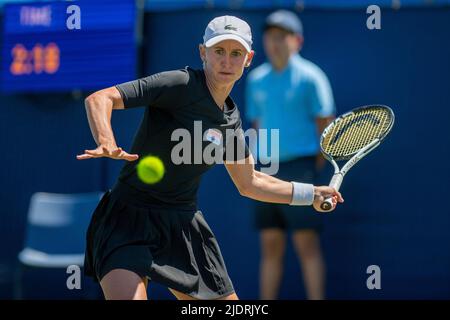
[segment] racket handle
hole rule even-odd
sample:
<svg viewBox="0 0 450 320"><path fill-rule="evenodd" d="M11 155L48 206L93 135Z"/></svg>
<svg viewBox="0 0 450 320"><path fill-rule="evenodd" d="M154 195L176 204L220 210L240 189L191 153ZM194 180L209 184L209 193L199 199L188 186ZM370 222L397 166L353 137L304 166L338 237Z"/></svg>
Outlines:
<svg viewBox="0 0 450 320"><path fill-rule="evenodd" d="M334 188L337 192L338 191L340 187L343 180L343 175L340 173L335 173L332 178L330 182L329 186ZM327 212L331 211L333 207L332 198L333 197L329 197L324 200L321 205L321 209Z"/></svg>

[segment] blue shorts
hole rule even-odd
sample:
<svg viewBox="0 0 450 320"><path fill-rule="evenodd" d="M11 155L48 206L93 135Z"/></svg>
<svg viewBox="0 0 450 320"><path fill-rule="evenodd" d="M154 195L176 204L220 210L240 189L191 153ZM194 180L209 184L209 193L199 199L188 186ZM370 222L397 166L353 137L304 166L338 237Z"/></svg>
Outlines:
<svg viewBox="0 0 450 320"><path fill-rule="evenodd" d="M311 206L292 206L285 204L278 204L259 202L255 202L254 219L255 228L259 230L270 228L276 228L286 230L291 230L312 229L320 232L323 227L323 220L324 216L320 214ZM294 181L306 183L316 183L318 176L315 164L316 156L309 156L307 157L302 157L292 160L284 162L280 162L278 173L274 176L282 180L289 181Z"/></svg>

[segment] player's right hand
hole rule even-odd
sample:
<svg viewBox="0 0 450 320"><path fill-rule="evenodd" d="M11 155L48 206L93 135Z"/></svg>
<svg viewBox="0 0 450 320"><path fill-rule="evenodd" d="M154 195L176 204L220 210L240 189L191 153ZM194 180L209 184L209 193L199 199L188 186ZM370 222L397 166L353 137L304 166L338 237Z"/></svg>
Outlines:
<svg viewBox="0 0 450 320"><path fill-rule="evenodd" d="M119 160L135 161L140 157L136 154L130 154L125 151L121 148L116 146L104 145L99 145L96 149L90 150L85 150L83 154L77 156L77 160L82 160L94 158L106 157Z"/></svg>
<svg viewBox="0 0 450 320"><path fill-rule="evenodd" d="M343 204L344 200L340 192L336 191L334 188L327 186L315 186L314 189L314 199L313 206L316 211L321 212L328 212L321 209L321 205L324 200L330 197L332 198L332 201L333 207L330 211L334 210L335 209L337 204L342 202Z"/></svg>

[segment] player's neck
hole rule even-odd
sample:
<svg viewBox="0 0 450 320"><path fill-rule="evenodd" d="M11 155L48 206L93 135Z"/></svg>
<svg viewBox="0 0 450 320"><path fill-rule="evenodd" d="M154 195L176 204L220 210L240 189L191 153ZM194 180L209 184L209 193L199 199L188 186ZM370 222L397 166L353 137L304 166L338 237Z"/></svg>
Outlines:
<svg viewBox="0 0 450 320"><path fill-rule="evenodd" d="M224 109L224 106L226 98L228 97L232 90L233 85L223 84L218 84L211 79L210 78L206 72L205 73L206 83L209 90L212 96L218 107L222 110Z"/></svg>

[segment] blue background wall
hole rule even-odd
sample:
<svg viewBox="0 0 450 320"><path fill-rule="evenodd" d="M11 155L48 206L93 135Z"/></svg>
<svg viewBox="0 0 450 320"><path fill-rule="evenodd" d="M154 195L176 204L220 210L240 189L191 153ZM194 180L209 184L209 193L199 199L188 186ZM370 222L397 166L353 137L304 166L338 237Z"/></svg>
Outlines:
<svg viewBox="0 0 450 320"><path fill-rule="evenodd" d="M450 175L446 161L450 154L450 140L446 123L450 115L449 101L450 47L448 36L450 29L450 8L418 9L411 8L398 10L382 9L382 30L371 31L367 30L365 9L341 10L308 10L300 14L305 31L304 57L318 64L329 76L339 113L363 104L380 103L392 106L396 114L396 124L391 134L383 145L356 166L348 175L341 190L347 202L325 218L326 227L322 237L328 271L327 298L344 299L394 299L450 298L450 210L447 205ZM83 95L77 99L69 95L0 96L0 144L3 150L0 162L0 238L0 297L10 298L15 259L22 246L28 202L32 193L38 191L61 192L83 192L109 188L114 182L122 163L107 159L79 162L74 156L86 148L94 147L83 106ZM258 236L251 226L251 210L253 202L239 196L222 166L217 166L205 176L200 193L200 206L220 242L230 275L241 298L258 298ZM264 61L260 29L267 10L229 11L195 9L179 12L147 13L145 23L144 74L187 66L200 67L197 48L207 22L216 15L233 14L246 19L253 28L256 54L253 67ZM298 264L289 246L280 298L287 299L305 298ZM128 149L143 110L114 111L113 126L118 143ZM366 287L366 268L373 264L380 265L382 274L382 290L369 291ZM244 97L245 76L236 85L232 95L245 113ZM157 285L151 289L151 297L170 298L169 294ZM59 285L55 278L50 277L48 287Z"/></svg>

